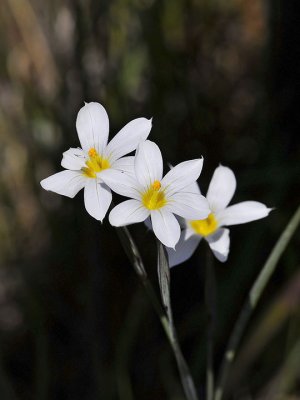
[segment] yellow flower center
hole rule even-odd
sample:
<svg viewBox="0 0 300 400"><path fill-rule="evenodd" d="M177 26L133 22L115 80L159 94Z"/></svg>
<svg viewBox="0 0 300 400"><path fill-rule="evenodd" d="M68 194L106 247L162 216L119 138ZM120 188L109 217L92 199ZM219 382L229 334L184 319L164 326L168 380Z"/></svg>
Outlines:
<svg viewBox="0 0 300 400"><path fill-rule="evenodd" d="M154 210L159 209L165 206L167 202L166 198L163 190L159 190L161 189L161 182L157 180L152 183L152 184L148 190L142 194L142 202L144 206L150 210Z"/></svg>
<svg viewBox="0 0 300 400"><path fill-rule="evenodd" d="M218 227L218 223L214 215L214 214L211 213L206 219L202 220L196 220L190 221L190 224L193 230L198 234L202 236L208 236L212 234L216 231Z"/></svg>
<svg viewBox="0 0 300 400"><path fill-rule="evenodd" d="M88 153L89 157L89 158L86 162L87 167L82 167L82 171L84 175L90 178L96 178L98 172L110 168L110 164L108 160L104 158L101 157L98 153L95 148L91 148Z"/></svg>

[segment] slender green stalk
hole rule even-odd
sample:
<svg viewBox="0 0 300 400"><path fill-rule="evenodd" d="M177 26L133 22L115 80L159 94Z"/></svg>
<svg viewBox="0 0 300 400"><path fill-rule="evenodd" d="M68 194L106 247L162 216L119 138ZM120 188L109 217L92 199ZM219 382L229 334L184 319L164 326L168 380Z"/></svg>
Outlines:
<svg viewBox="0 0 300 400"><path fill-rule="evenodd" d="M116 229L122 245L138 276L142 281L147 281L148 279L146 271L141 257L138 249L127 227L123 227L119 228Z"/></svg>
<svg viewBox="0 0 300 400"><path fill-rule="evenodd" d="M207 342L206 365L206 400L213 400L214 394L214 369L213 365L214 343L215 328L216 318L216 290L215 277L213 265L213 257L210 249L208 247L207 254L206 270L205 279L205 300L207 312Z"/></svg>
<svg viewBox="0 0 300 400"><path fill-rule="evenodd" d="M251 289L230 337L223 359L220 373L215 394L215 400L222 400L224 393L225 387L233 361L234 361L237 349L247 323L260 298L263 291L275 269L280 258L297 228L300 222L300 206L298 208L285 229L281 235L253 285Z"/></svg>
<svg viewBox="0 0 300 400"><path fill-rule="evenodd" d="M125 226L117 229L118 234L122 245L133 266L136 273L154 309L158 316L164 331L172 350L178 366L183 387L188 400L198 400L192 379L187 365L183 356L177 340L172 315L169 314L170 310L164 310L158 298L150 280L149 280L141 257L138 249L129 231ZM168 270L165 267L164 271Z"/></svg>
<svg viewBox="0 0 300 400"><path fill-rule="evenodd" d="M133 266L135 271L138 276L143 287L152 305L160 320L161 324L171 345L171 331L170 333L167 317L159 301L156 293L153 287L151 282L148 278L143 262L138 249L127 227L122 227L117 229L118 234L124 249Z"/></svg>
<svg viewBox="0 0 300 400"><path fill-rule="evenodd" d="M168 330L170 333L170 343L172 347L176 360L183 388L187 399L190 400L196 400L198 399L194 383L190 371L182 353L177 336L176 330L173 319L173 315L172 311L170 293L170 271L166 249L164 247L159 241L157 241L158 249L158 273L159 283L162 301L166 312L168 326Z"/></svg>

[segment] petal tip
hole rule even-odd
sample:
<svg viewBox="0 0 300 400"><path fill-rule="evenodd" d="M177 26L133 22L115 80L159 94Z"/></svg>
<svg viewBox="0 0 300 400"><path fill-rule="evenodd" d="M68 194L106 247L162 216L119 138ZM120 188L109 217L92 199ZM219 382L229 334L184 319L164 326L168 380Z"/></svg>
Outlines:
<svg viewBox="0 0 300 400"><path fill-rule="evenodd" d="M277 209L278 208L274 207L268 208L268 206L266 211L267 213L267 217L269 215L271 211L273 211Z"/></svg>
<svg viewBox="0 0 300 400"><path fill-rule="evenodd" d="M47 186L45 184L45 180L48 178L46 178L41 181L40 182L41 187L46 190L47 190L45 186Z"/></svg>

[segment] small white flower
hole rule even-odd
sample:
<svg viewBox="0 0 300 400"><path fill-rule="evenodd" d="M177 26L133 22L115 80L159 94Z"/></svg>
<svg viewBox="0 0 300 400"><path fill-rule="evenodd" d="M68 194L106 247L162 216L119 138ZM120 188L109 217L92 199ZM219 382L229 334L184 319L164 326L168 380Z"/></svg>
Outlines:
<svg viewBox="0 0 300 400"><path fill-rule="evenodd" d="M196 249L201 239L204 238L208 243L215 256L219 261L224 262L227 260L230 245L229 232L224 226L236 225L246 223L266 217L272 209L268 208L262 203L254 201L246 201L227 207L233 196L236 188L236 180L232 170L223 166L219 166L214 173L210 183L206 198L207 198L211 211L208 217L203 220L196 220L186 219L184 222L184 229L182 230L180 239L175 250L168 250L170 267L180 264L190 258ZM201 193L197 184L190 188L193 191Z"/></svg>
<svg viewBox="0 0 300 400"><path fill-rule="evenodd" d="M109 126L109 120L106 111L102 105L97 102L86 103L79 111L76 122L76 126L82 149L80 148L71 148L67 151L63 153L63 158L61 164L66 170L55 174L41 181L41 186L45 189L72 198L84 187L84 200L86 209L89 214L96 219L102 221L111 203L112 195L109 187L102 181L101 176L102 172L108 170L118 170L133 173L134 156L121 157L135 150L139 143L147 138L150 132L152 126L151 121L145 118L140 118L133 120L123 127L115 137L108 143Z"/></svg>
<svg viewBox="0 0 300 400"><path fill-rule="evenodd" d="M104 171L103 179L116 193L132 198L115 207L111 212L109 216L110 223L114 226L122 226L145 221L150 215L154 233L164 245L174 248L180 237L180 226L174 214L190 219L197 219L206 218L210 212L207 201L201 194L191 192L186 188L197 180L201 172L203 163L203 159L192 160L180 163L166 174L163 179L163 163L161 153L157 145L152 142L147 140L139 145L136 154L134 164L135 177L111 170Z"/></svg>

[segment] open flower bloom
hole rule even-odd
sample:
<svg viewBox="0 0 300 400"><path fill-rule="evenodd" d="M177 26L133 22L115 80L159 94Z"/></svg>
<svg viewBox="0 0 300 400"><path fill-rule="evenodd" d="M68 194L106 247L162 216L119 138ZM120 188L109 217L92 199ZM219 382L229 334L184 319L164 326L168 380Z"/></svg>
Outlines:
<svg viewBox="0 0 300 400"><path fill-rule="evenodd" d="M230 241L229 236L229 229L223 227L227 226L241 224L249 222L263 218L267 216L271 210L261 203L254 201L246 201L227 207L233 196L236 188L236 180L232 170L223 166L219 166L214 173L210 183L206 198L207 198L211 212L206 219L185 219L184 223L184 229L182 230L180 239L175 250L168 250L169 258L169 263L171 267L179 264L190 258L196 249L202 238L207 241L216 258L222 262L226 262L229 252ZM191 190L200 193L199 185L194 185Z"/></svg>
<svg viewBox="0 0 300 400"><path fill-rule="evenodd" d="M79 111L76 122L76 126L82 149L80 148L71 148L67 151L63 153L63 158L61 164L66 170L55 174L41 181L41 186L45 189L72 198L84 187L84 200L86 209L89 214L96 219L102 221L111 203L112 195L108 186L102 181L101 176L103 171L112 170L117 170L129 173L133 172L134 156L122 157L135 150L140 142L146 140L150 132L152 124L151 121L145 118L140 118L133 120L123 127L115 137L108 144L109 124L109 120L106 111L102 105L96 102L86 103Z"/></svg>
<svg viewBox="0 0 300 400"><path fill-rule="evenodd" d="M161 153L157 145L147 140L139 145L136 154L134 164L135 176L112 170L104 171L103 179L116 193L132 198L116 206L109 215L109 221L114 226L122 226L145 221L150 215L154 233L163 244L173 249L180 237L180 226L174 214L190 219L202 219L207 217L210 211L206 199L199 193L190 192L187 188L199 178L203 163L203 159L192 160L180 163L171 170L163 177L163 163Z"/></svg>

